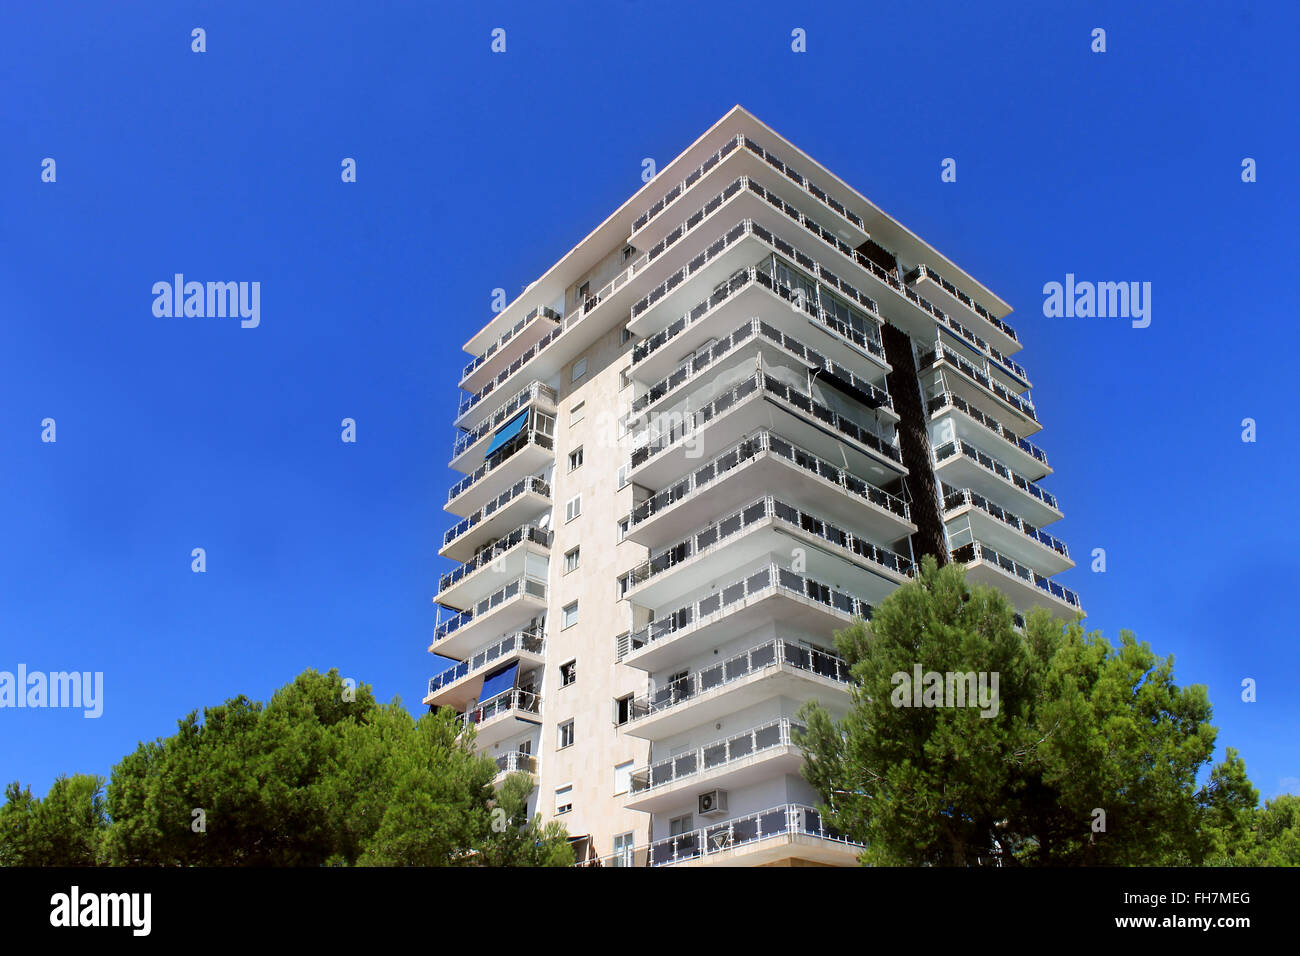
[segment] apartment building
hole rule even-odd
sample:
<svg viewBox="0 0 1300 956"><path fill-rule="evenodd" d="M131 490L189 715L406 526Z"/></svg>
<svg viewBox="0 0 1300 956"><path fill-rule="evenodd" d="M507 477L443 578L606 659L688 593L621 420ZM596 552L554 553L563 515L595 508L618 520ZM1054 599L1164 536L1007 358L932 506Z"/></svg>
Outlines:
<svg viewBox="0 0 1300 956"><path fill-rule="evenodd" d="M1040 427L1005 302L746 110L736 106L468 341L450 465L465 476L449 490L446 508L455 518L439 552L459 564L439 582L440 615L430 651L452 661L429 681L425 705L454 708L502 770L533 775L535 812L565 822L581 861L603 865L853 865L859 849L823 824L793 739L801 703L814 697L838 715L849 705L847 668L835 651L832 636L908 579L925 553L964 563L972 580L1000 587L1021 612L1040 605L1065 620L1080 612L1079 597L1051 577L1073 566L1066 545L1042 528L1062 518L1054 497L1037 483L1051 472L1046 454L1029 439Z"/></svg>

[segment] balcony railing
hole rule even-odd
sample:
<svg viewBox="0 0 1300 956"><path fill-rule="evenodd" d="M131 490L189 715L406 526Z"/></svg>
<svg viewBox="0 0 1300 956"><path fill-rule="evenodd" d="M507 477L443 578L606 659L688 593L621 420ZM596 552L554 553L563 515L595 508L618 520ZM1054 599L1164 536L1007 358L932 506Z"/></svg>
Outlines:
<svg viewBox="0 0 1300 956"><path fill-rule="evenodd" d="M806 836L842 844L860 850L862 845L846 838L824 822L818 809L804 805L788 804L714 824L652 842L642 857L649 866L665 866L693 861L768 839L787 836Z"/></svg>
<svg viewBox="0 0 1300 956"><path fill-rule="evenodd" d="M794 745L792 731L805 731L804 726L785 717L631 772L630 794L635 796L729 764L775 748Z"/></svg>
<svg viewBox="0 0 1300 956"><path fill-rule="evenodd" d="M471 360L463 369L462 382L502 347L536 319L540 318L559 323L561 317L557 312L547 307L536 307L490 345L485 352Z"/></svg>
<svg viewBox="0 0 1300 956"><path fill-rule="evenodd" d="M961 489L942 483L944 512L951 512L966 505L970 505L981 510L1012 528L1053 550L1068 559L1069 551L1064 542L1026 522L1022 519L981 495L968 489Z"/></svg>
<svg viewBox="0 0 1300 956"><path fill-rule="evenodd" d="M937 273L931 268L925 265L919 265L906 276L906 282L912 284L924 275L941 286L952 296L970 308L978 315L998 328L1014 341L1019 341L1014 329L1002 320L994 316L986 309Z"/></svg>
<svg viewBox="0 0 1300 956"><path fill-rule="evenodd" d="M776 564L770 564L716 590L707 596L661 617L642 629L616 637L616 658L620 661L629 654L653 643L685 632L706 623L706 619L770 592L783 592L811 600L847 617L860 617L870 620L874 612L871 605L854 596L788 570Z"/></svg>
<svg viewBox="0 0 1300 956"><path fill-rule="evenodd" d="M784 459L839 486L852 494L889 511L906 520L910 519L909 507L905 501L870 484L839 467L809 452L766 430L762 430L740 442L667 488L642 502L628 514L628 529L633 528L675 503L710 487L736 467L765 453Z"/></svg>
<svg viewBox="0 0 1300 956"><path fill-rule="evenodd" d="M435 641L443 639L454 633L475 619L480 618L504 604L519 598L525 594L544 601L547 590L545 580L526 575L509 583L481 600L472 607L458 613L439 624L435 631Z"/></svg>
<svg viewBox="0 0 1300 956"><path fill-rule="evenodd" d="M922 355L921 360L923 365L947 361L953 365L961 372L994 394L1032 420L1037 421L1036 415L1032 402L1028 399L1014 394L990 375L987 365L977 366L952 349L940 342L936 342L935 349Z"/></svg>
<svg viewBox="0 0 1300 956"><path fill-rule="evenodd" d="M540 713L541 699L538 694L518 688L508 690L486 701L480 702L458 717L462 728L472 725L482 724L493 718L515 710L535 715Z"/></svg>
<svg viewBox="0 0 1300 956"><path fill-rule="evenodd" d="M633 365L643 361L703 317L707 313L754 283L758 283L794 306L799 307L810 320L819 325L829 334L842 338L861 351L871 354L882 363L886 361L882 345L878 342L877 316L872 316L872 324L860 319L858 323L847 322L832 314L822 307L818 296L806 296L798 302L789 288L777 282L761 264L739 270L716 288L710 296L663 329L635 346L633 350Z"/></svg>
<svg viewBox="0 0 1300 956"><path fill-rule="evenodd" d="M700 352L683 362L672 372L631 403L631 417L635 417L653 404L694 379L735 349L757 337L770 341L787 353L809 364L816 370L823 370L843 381L867 407L893 409L893 401L887 392L858 377L850 370L785 334L756 316L721 338L706 351Z"/></svg>
<svg viewBox="0 0 1300 956"><path fill-rule="evenodd" d="M477 525L491 516L511 501L529 491L550 499L551 494L549 484L536 476L529 476L519 481L490 502L486 504L472 515L467 517L444 533L443 546L447 546Z"/></svg>
<svg viewBox="0 0 1300 956"><path fill-rule="evenodd" d="M866 233L866 228L861 218L832 198L750 138L740 134L728 141L683 180L671 189L633 223L633 233L637 232L659 215L697 181L710 171L739 145L743 145L824 205Z"/></svg>
<svg viewBox="0 0 1300 956"><path fill-rule="evenodd" d="M774 398L815 421L901 465L901 455L897 447L876 435L866 427L843 416L804 393L773 378L760 370L694 412L682 415L680 421L634 450L631 456L631 467L636 468L661 452L675 445L749 397L760 393Z"/></svg>
<svg viewBox="0 0 1300 956"><path fill-rule="evenodd" d="M1009 574L1020 578L1064 601L1075 608L1081 608L1081 603L1077 593L1056 583L1049 578L1003 555L979 541L975 540L961 544L952 550L953 561L968 563L981 559Z"/></svg>
<svg viewBox="0 0 1300 956"><path fill-rule="evenodd" d="M1042 489L1036 484L1013 471L1001 462L991 457L968 442L958 439L940 446L934 450L934 459L936 465L957 454L961 454L977 463L984 468L1055 510L1059 511L1055 497Z"/></svg>
<svg viewBox="0 0 1300 956"><path fill-rule="evenodd" d="M932 414L946 407L956 408L985 428L1013 444L1030 455L1046 467L1050 467L1045 453L1042 449L967 403L964 399L948 391L941 391L928 399L927 411Z"/></svg>
<svg viewBox="0 0 1300 956"><path fill-rule="evenodd" d="M733 657L658 688L654 694L634 699L631 703L630 718L634 720L669 710L692 701L700 695L757 673L775 664L781 664L846 684L850 681L849 666L837 655L781 640L774 640L749 649Z"/></svg>
<svg viewBox="0 0 1300 956"><path fill-rule="evenodd" d="M527 651L539 655L543 653L545 644L542 630L536 628L517 631L479 650L467 660L451 665L430 679L428 686L428 696L490 665L504 656L521 651Z"/></svg>
<svg viewBox="0 0 1300 956"><path fill-rule="evenodd" d="M668 548L619 577L621 594L691 559L706 554L748 529L771 519L803 532L865 560L899 574L911 576L913 572L912 562L909 558L873 544L824 520L769 496L764 496L728 516L717 519L706 528Z"/></svg>
<svg viewBox="0 0 1300 956"><path fill-rule="evenodd" d="M537 769L537 758L531 754L523 752L510 752L496 757L496 764L498 768L498 773L502 774L519 772L531 774L535 774Z"/></svg>
<svg viewBox="0 0 1300 956"><path fill-rule="evenodd" d="M531 524L520 526L477 553L475 557L440 577L439 592L444 592L467 576L491 564L502 555L524 542L529 542L549 549L552 538L551 532Z"/></svg>
<svg viewBox="0 0 1300 956"><path fill-rule="evenodd" d="M516 411L535 401L541 400L554 407L557 401L557 394L555 390L540 382L534 381L519 392L476 427L461 434L456 440L453 446L452 456L453 460L473 445L493 431Z"/></svg>
<svg viewBox="0 0 1300 956"><path fill-rule="evenodd" d="M448 504L472 487L498 469L529 444L548 451L554 451L553 420L550 426L553 432L548 432L541 428L534 427L521 432L493 454L491 458L473 472L451 486L448 495Z"/></svg>

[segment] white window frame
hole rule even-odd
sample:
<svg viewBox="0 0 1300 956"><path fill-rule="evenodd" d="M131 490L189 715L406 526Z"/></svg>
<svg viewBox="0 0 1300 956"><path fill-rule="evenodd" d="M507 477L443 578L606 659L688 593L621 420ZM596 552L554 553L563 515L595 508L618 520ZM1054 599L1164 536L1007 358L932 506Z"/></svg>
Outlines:
<svg viewBox="0 0 1300 956"><path fill-rule="evenodd" d="M568 454L568 471L571 473L581 467L584 462L584 449L581 445Z"/></svg>
<svg viewBox="0 0 1300 956"><path fill-rule="evenodd" d="M555 806L555 811L557 815L571 812L573 808L573 787L571 783L564 786L556 788L555 795L556 799ZM563 798L567 798L568 803L560 803Z"/></svg>
<svg viewBox="0 0 1300 956"><path fill-rule="evenodd" d="M569 424L571 427L584 419L585 415L585 400L575 404L570 410L569 419Z"/></svg>
<svg viewBox="0 0 1300 956"><path fill-rule="evenodd" d="M580 546L576 546L564 554L564 560L563 573L568 574L578 569L580 561Z"/></svg>
<svg viewBox="0 0 1300 956"><path fill-rule="evenodd" d="M631 787L631 775L635 761L629 760L614 766L614 794L615 796L629 792Z"/></svg>
<svg viewBox="0 0 1300 956"><path fill-rule="evenodd" d="M572 626L576 626L578 622L578 616L579 602L575 601L561 609L561 630L565 630ZM570 611L572 611L572 618L570 621Z"/></svg>
<svg viewBox="0 0 1300 956"><path fill-rule="evenodd" d="M588 361L586 355L575 361L572 368L571 382L576 382L586 374L588 366Z"/></svg>
<svg viewBox="0 0 1300 956"><path fill-rule="evenodd" d="M575 745L576 739L575 723L572 718L559 724L557 730L557 750L567 749ZM568 743L564 743L565 733L567 728L569 740Z"/></svg>
<svg viewBox="0 0 1300 956"><path fill-rule="evenodd" d="M575 496L566 503L565 511L566 517L565 519L566 523L570 522L580 516L582 512L582 496L580 494Z"/></svg>

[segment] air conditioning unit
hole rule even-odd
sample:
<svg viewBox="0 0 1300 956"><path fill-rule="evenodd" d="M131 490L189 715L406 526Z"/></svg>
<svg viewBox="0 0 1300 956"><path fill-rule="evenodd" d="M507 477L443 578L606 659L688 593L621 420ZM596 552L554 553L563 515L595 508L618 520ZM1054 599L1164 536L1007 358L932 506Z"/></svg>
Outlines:
<svg viewBox="0 0 1300 956"><path fill-rule="evenodd" d="M703 816L715 816L727 813L727 790L716 789L711 791L703 792L698 795L698 815Z"/></svg>

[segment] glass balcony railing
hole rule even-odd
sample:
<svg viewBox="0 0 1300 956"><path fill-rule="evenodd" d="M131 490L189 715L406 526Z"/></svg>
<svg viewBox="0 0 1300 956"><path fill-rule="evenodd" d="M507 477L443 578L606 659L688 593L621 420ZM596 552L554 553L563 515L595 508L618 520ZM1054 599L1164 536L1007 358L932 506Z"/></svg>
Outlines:
<svg viewBox="0 0 1300 956"><path fill-rule="evenodd" d="M1064 542L1026 522L1022 519L981 495L968 489L961 489L942 483L944 512L950 512L969 505L983 511L1024 535L1055 551L1064 557L1069 558L1069 551Z"/></svg>
<svg viewBox="0 0 1300 956"><path fill-rule="evenodd" d="M950 282L939 275L931 268L922 264L913 269L904 280L910 285L923 276L927 277L942 287L952 296L960 301L978 315L998 328L1014 341L1019 341L1013 328L976 302Z"/></svg>
<svg viewBox="0 0 1300 956"><path fill-rule="evenodd" d="M663 329L636 345L633 350L633 366L649 357L712 310L754 283L758 283L803 311L808 318L829 333L847 341L860 351L868 353L884 364L886 358L879 339L878 316L872 315L869 321L863 313L850 311L848 320L822 307L816 292L797 301L789 288L775 281L771 274L771 264L767 256L762 264L739 270L716 288L710 296Z"/></svg>
<svg viewBox="0 0 1300 956"><path fill-rule="evenodd" d="M742 679L777 664L818 675L846 685L850 680L849 666L839 655L776 639L756 646L728 659L658 688L653 694L633 699L630 708L630 718L634 720L666 711L691 702L700 695Z"/></svg>
<svg viewBox="0 0 1300 956"><path fill-rule="evenodd" d="M728 141L717 151L635 220L632 232L637 232L658 216L701 178L710 171L740 144L759 157L829 209L850 222L865 233L866 229L862 219L790 167L749 137L739 134Z"/></svg>
<svg viewBox="0 0 1300 956"><path fill-rule="evenodd" d="M551 495L549 484L543 480L534 476L529 476L519 481L474 513L444 532L443 545L445 547L497 512L511 501L527 493L534 493L549 499Z"/></svg>
<svg viewBox="0 0 1300 956"><path fill-rule="evenodd" d="M860 617L870 620L874 612L871 605L854 596L788 570L776 564L770 564L718 589L709 595L662 616L640 630L623 634L616 638L616 658L620 661L629 654L658 641L673 637L702 625L714 615L734 609L740 604L771 592L782 592L808 599L848 618Z"/></svg>
<svg viewBox="0 0 1300 956"><path fill-rule="evenodd" d="M961 454L1053 509L1059 512L1057 501L1054 496L1042 489L1036 484L1008 468L1005 464L991 457L968 442L958 439L940 446L934 450L935 465L939 464L956 454Z"/></svg>
<svg viewBox="0 0 1300 956"><path fill-rule="evenodd" d="M1077 593L1056 583L1049 578L1003 555L977 540L972 540L955 546L952 551L952 557L955 562L968 563L981 559L986 563L997 567L1005 573L1019 578L1064 601L1072 607L1081 608L1081 603Z"/></svg>
<svg viewBox="0 0 1300 956"><path fill-rule="evenodd" d="M526 524L515 529L478 553L470 560L441 576L438 592L444 592L466 577L481 569L490 565L501 556L524 542L529 542L549 549L552 538L551 532L531 524Z"/></svg>
<svg viewBox="0 0 1300 956"><path fill-rule="evenodd" d="M849 840L824 822L819 811L806 805L791 804L772 808L710 825L655 841L645 848L633 852L630 857L642 865L665 866L690 862L766 840L790 836L806 836L842 844L853 849L862 849L863 845Z"/></svg>
<svg viewBox="0 0 1300 956"><path fill-rule="evenodd" d="M550 418L549 427L533 428L522 431L494 453L491 458L473 472L451 486L448 495L448 503L452 502L471 487L487 477L502 466L519 452L530 445L552 452L554 448L553 430L554 419Z"/></svg>
<svg viewBox="0 0 1300 956"><path fill-rule="evenodd" d="M532 754L523 752L511 752L497 756L496 761L498 769L498 774L514 773L519 772L531 774L535 774L537 770L537 760Z"/></svg>
<svg viewBox="0 0 1300 956"><path fill-rule="evenodd" d="M691 559L708 553L721 546L730 539L759 524L772 520L810 535L866 561L902 575L912 576L914 566L909 558L869 542L824 520L769 496L765 496L731 514L716 520L707 527L688 538L669 547L619 577L620 595Z"/></svg>
<svg viewBox="0 0 1300 956"><path fill-rule="evenodd" d="M521 689L510 689L486 701L480 702L459 717L459 722L462 728L483 723L512 711L521 711L535 715L540 714L541 698L535 693Z"/></svg>
<svg viewBox="0 0 1300 956"><path fill-rule="evenodd" d="M509 583L478 602L473 606L441 622L435 630L435 641L446 638L474 620L482 617L502 606L526 595L544 601L547 593L546 582L539 578L526 575Z"/></svg>
<svg viewBox="0 0 1300 956"><path fill-rule="evenodd" d="M464 367L462 375L462 382L501 348L528 326L535 320L540 318L554 323L560 321L561 315L548 307L536 307L490 345L484 353L474 358Z"/></svg>
<svg viewBox="0 0 1300 956"><path fill-rule="evenodd" d="M900 465L902 460L900 451L891 441L880 437L867 427L843 416L800 391L759 371L694 412L671 417L673 424L666 430L662 430L632 452L631 467L636 468L658 454L678 443L753 395L760 394L790 407L802 417L812 420ZM651 431L657 423L652 420Z"/></svg>
<svg viewBox="0 0 1300 956"><path fill-rule="evenodd" d="M636 796L727 765L773 749L793 745L793 732L806 730L803 726L785 717L636 770L631 773L630 795Z"/></svg>
<svg viewBox="0 0 1300 956"><path fill-rule="evenodd" d="M438 691L482 670L504 657L522 650L540 655L544 652L545 642L541 629L535 628L517 631L477 651L469 658L446 668L430 679L428 686L428 696Z"/></svg>
<svg viewBox="0 0 1300 956"><path fill-rule="evenodd" d="M949 391L940 391L927 399L927 412L932 414L948 407L957 409L985 428L1024 451L1046 467L1050 467L1046 454L1043 450L972 406L960 397Z"/></svg>
<svg viewBox="0 0 1300 956"><path fill-rule="evenodd" d="M1036 414L1032 403L1029 399L1016 395L991 376L987 365L977 366L951 348L937 341L934 350L923 354L920 360L923 366L945 361L953 365L964 375L973 380L1033 421L1037 421Z"/></svg>
<svg viewBox="0 0 1300 956"><path fill-rule="evenodd" d="M534 381L519 392L490 416L472 430L464 431L454 442L452 454L453 460L463 453L502 424L515 412L533 402L541 402L552 408L556 407L557 395L555 390L540 382Z"/></svg>
<svg viewBox="0 0 1300 956"><path fill-rule="evenodd" d="M850 370L808 347L759 318L755 317L716 341L713 345L688 359L631 403L631 417L635 417L677 389L692 381L734 350L757 337L772 343L785 352L812 366L814 370L824 371L845 384L853 395L869 407L893 410L893 401L886 391L859 377Z"/></svg>
<svg viewBox="0 0 1300 956"><path fill-rule="evenodd" d="M740 442L678 481L637 505L628 515L628 529L633 528L677 502L706 490L736 467L763 454L770 454L790 462L807 471L835 484L854 495L889 511L906 520L910 519L909 506L904 500L872 485L831 463L766 430L762 430Z"/></svg>

